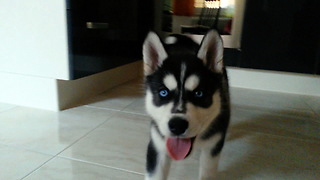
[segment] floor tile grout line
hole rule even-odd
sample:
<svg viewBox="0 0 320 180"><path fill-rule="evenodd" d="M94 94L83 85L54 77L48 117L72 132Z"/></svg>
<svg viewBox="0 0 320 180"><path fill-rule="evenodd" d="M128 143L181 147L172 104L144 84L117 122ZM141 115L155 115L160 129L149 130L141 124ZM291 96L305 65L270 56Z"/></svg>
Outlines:
<svg viewBox="0 0 320 180"><path fill-rule="evenodd" d="M56 158L58 156L67 149L69 148L78 142L82 139L89 135L89 134L97 129L106 123L112 119L110 118L112 118L117 114L113 114L104 121L99 124L95 127L90 130L79 138L69 145L55 155Z"/></svg>
<svg viewBox="0 0 320 180"><path fill-rule="evenodd" d="M113 115L109 117L104 121L102 122L82 136L76 140L71 144L56 154L45 153L45 152L35 150L27 147L21 146L14 144L9 144L1 142L0 141L0 145L2 145L10 148L27 151L35 153L39 153L40 154L54 157L61 153L61 151L63 151L71 146L75 143L77 142L99 127L107 122L117 114L113 114ZM115 112L119 112L122 113L138 115L147 116L146 114L132 112L126 111L115 110L111 109ZM87 106L90 108L102 109L106 109L110 110L108 108L104 108L91 106Z"/></svg>
<svg viewBox="0 0 320 180"><path fill-rule="evenodd" d="M99 109L106 110L114 111L118 112L122 112L132 114L145 116L149 116L147 114L134 112L124 110L135 102L130 103L130 104L119 110L120 109L116 109L101 107L94 106L88 105L84 105L87 107ZM234 104L232 104L238 108L242 109L247 110L247 108L254 109L252 110L264 112L269 114L275 114L273 113L268 111L274 110L274 109L266 107L252 106L247 106L247 104L244 108L242 105ZM312 115L313 116L317 116L317 114L313 109L308 106L309 108L310 109L306 109L288 108L284 110L287 110L289 112L294 112L294 110L297 110L299 112ZM274 113L276 114L274 115L283 116L293 116L294 114L286 113L282 115L281 113ZM318 123L316 120L312 120L314 121ZM310 118L312 117L307 117Z"/></svg>
<svg viewBox="0 0 320 180"><path fill-rule="evenodd" d="M44 155L52 157L56 156L55 155L48 153L43 152L32 149L26 147L13 144L8 144L1 142L0 141L0 145L6 146L6 147L18 150L21 150L35 153Z"/></svg>
<svg viewBox="0 0 320 180"><path fill-rule="evenodd" d="M303 102L309 107L312 112L315 112L313 113L317 116L320 116L320 112L319 114L311 105L307 103L306 99L303 98Z"/></svg>
<svg viewBox="0 0 320 180"><path fill-rule="evenodd" d="M254 108L253 106L249 106L233 105L237 108L238 108L243 111L251 111L246 108L249 108L254 111L256 112L260 112L267 115L278 117L288 117L295 118L295 120L306 120L311 121L315 123L320 124L320 121L315 119L315 118L320 117L320 114L318 114L314 111L312 110L300 111L301 114L297 115L298 114L291 114L288 112L292 112L294 111L289 111L286 113L284 113L272 112L273 109L263 108ZM304 115L306 114L310 115L308 116ZM308 111L310 112L305 112ZM232 109L231 111L233 111Z"/></svg>
<svg viewBox="0 0 320 180"><path fill-rule="evenodd" d="M22 180L26 178L38 170L46 164L52 160L58 157L59 157L59 155L67 149L69 148L78 142L89 134L95 130L100 127L111 119L115 114L109 117L104 121L86 133L72 143L66 147L61 150L61 151L54 155L49 160L45 162L35 169L19 180Z"/></svg>
<svg viewBox="0 0 320 180"><path fill-rule="evenodd" d="M100 107L89 105L84 105L85 107L97 109L104 110L108 110L117 112L121 112L121 110L109 108L104 107Z"/></svg>
<svg viewBox="0 0 320 180"><path fill-rule="evenodd" d="M273 109L261 107L262 108L257 107L249 106L233 105L234 107L239 109L241 110L248 111L252 110L256 112L261 112L265 114L270 115L282 117L294 117L300 119L306 119L318 122L312 118L314 118L318 115L313 111L311 110L299 111L297 112L300 114L294 114L294 111L290 110L286 111L284 108L283 110L287 112L284 113L274 112L271 111L275 109ZM290 113L291 112L293 113Z"/></svg>
<svg viewBox="0 0 320 180"><path fill-rule="evenodd" d="M299 138L286 136L282 135L278 135L267 133L260 132L256 131L245 130L241 129L235 129L232 131L238 131L249 132L253 134L259 134L261 135L273 137L287 139L294 140L298 141L311 143L315 143L320 145L319 141L313 140L301 139ZM228 133L231 133L229 132L233 130L229 130Z"/></svg>
<svg viewBox="0 0 320 180"><path fill-rule="evenodd" d="M260 106L246 105L237 104L231 103L231 105L236 107L239 108L244 109L248 108L254 110L260 111L273 110L277 110L269 107ZM291 112L296 112L294 111L303 112L308 112L309 114L311 111L313 115L314 113L315 112L311 109L310 108L308 109L291 108L286 108L284 109L279 109L281 110ZM279 112L278 114L280 114Z"/></svg>
<svg viewBox="0 0 320 180"><path fill-rule="evenodd" d="M148 114L140 113L127 111L121 111L121 112L129 114L139 115L144 116L150 116Z"/></svg>
<svg viewBox="0 0 320 180"><path fill-rule="evenodd" d="M253 109L253 110L262 112L270 114L274 114L277 116L294 116L294 114L287 113L282 114L280 113L276 113L268 112L273 110L275 109L265 107L247 106L237 105L239 104L233 104L233 106L244 110L248 110L247 108ZM146 116L148 116L147 114L134 112L127 111L124 109L132 104L131 102L130 104L120 110L116 109L107 108L88 105L83 105L86 107L98 109L104 110L108 110L117 112L121 112L131 114ZM291 110L297 110L302 113L309 114L313 116L319 116L314 110L310 109L296 109L290 108L289 107L288 112L294 112ZM313 120L312 117L306 117L309 119L313 121L313 122L320 123L316 120Z"/></svg>
<svg viewBox="0 0 320 180"><path fill-rule="evenodd" d="M125 169L112 166L110 166L98 163L88 161L74 158L72 158L64 156L59 156L56 158L60 158L73 161L79 162L83 163L97 166L111 169L118 170L124 172L126 172L139 175L144 175L144 173L142 173L130 170Z"/></svg>
<svg viewBox="0 0 320 180"><path fill-rule="evenodd" d="M305 98L301 98L301 99L306 106L310 108L309 109L315 113L315 112L312 107L308 104Z"/></svg>
<svg viewBox="0 0 320 180"><path fill-rule="evenodd" d="M9 144L1 142L0 141L0 145L1 145L15 149L23 150L32 152L50 156L55 157L65 150L67 149L83 138L85 137L93 131L100 127L104 124L108 122L111 118L112 118L117 114L113 114L105 120L94 127L86 133L81 136L69 145L57 153L56 154L52 154L39 151L29 148L22 146L21 146L14 144Z"/></svg>
<svg viewBox="0 0 320 180"><path fill-rule="evenodd" d="M120 110L122 111L134 103L135 103L136 100L134 100L134 101L130 103Z"/></svg>
<svg viewBox="0 0 320 180"><path fill-rule="evenodd" d="M52 160L56 158L61 158L68 159L76 161L95 165L112 169L119 170L125 172L141 175L145 175L144 174L133 171L128 170L110 166L107 166L102 164L89 162L81 160L71 158L63 157L65 156L60 156L64 151L72 146L88 135L92 132L100 127L104 124L108 122L112 118L117 114L113 114L104 121L86 133L72 143L56 154L54 155L48 160L43 163L25 176L20 179L22 180L28 177L38 170L46 164L50 162ZM107 110L112 110L116 112L123 112L120 110L109 109ZM87 107L100 109L100 108L94 107L88 105L84 105ZM37 152L35 153L39 153L43 154L45 153ZM102 108L103 109L108 109L106 108ZM132 114L134 113L129 113ZM34 152L33 150L32 152ZM47 153L46 155L48 155Z"/></svg>
<svg viewBox="0 0 320 180"><path fill-rule="evenodd" d="M103 110L108 110L118 112L124 113L137 115L148 116L147 114L139 113L135 112L125 111L124 109L120 110L107 108L101 107L92 106L88 105L85 105L86 107L98 109Z"/></svg>
<svg viewBox="0 0 320 180"><path fill-rule="evenodd" d="M251 132L259 134L263 134L272 136L277 137L287 138L295 140L310 142L316 142L312 140L301 139L293 137L279 135L275 135L267 133L260 133L256 131L248 131ZM137 113L126 111L119 110L115 110L115 111L120 112L131 114L141 115L148 116L147 114L143 114ZM264 113L264 110L262 110L258 107L250 106L248 107L253 108L258 111L263 111ZM107 108L91 106L87 105L92 108L103 109L110 109L108 108ZM277 114L275 115L284 116L289 116L287 115L283 115ZM269 112L265 112L269 114L275 114L270 112ZM319 123L315 120L311 120L314 122ZM241 108L241 106L237 106L239 105L236 106ZM243 131L247 131L245 130L240 130ZM267 110L271 110L273 109L269 109ZM128 107L130 105L129 103ZM124 107L123 109L125 109ZM112 110L114 110L113 108Z"/></svg>
<svg viewBox="0 0 320 180"><path fill-rule="evenodd" d="M55 157L56 156L52 157L48 160L41 164L39 165L41 166L39 166L30 172L26 175L21 178L20 180L22 180L29 177L30 176L37 171L42 167L48 163L48 162L52 161Z"/></svg>

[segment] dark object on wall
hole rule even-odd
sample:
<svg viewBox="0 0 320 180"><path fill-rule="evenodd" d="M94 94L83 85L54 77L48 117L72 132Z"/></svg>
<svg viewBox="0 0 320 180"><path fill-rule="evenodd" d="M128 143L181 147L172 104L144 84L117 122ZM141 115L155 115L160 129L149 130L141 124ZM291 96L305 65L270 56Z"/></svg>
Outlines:
<svg viewBox="0 0 320 180"><path fill-rule="evenodd" d="M173 0L173 14L179 16L193 16L194 14L194 6L195 0Z"/></svg>
<svg viewBox="0 0 320 180"><path fill-rule="evenodd" d="M240 49L228 48L224 48L224 54L223 61L224 59L224 64L227 66L239 67L239 63L241 59L240 60L241 56L241 51Z"/></svg>
<svg viewBox="0 0 320 180"><path fill-rule="evenodd" d="M71 50L70 57L72 59L71 64L73 71L73 75L74 79L83 77L110 69L142 59L141 50L143 41L148 31L152 28L153 18L153 1L147 0L69 0L67 2L68 12L69 34L70 38L69 42Z"/></svg>
<svg viewBox="0 0 320 180"><path fill-rule="evenodd" d="M319 69L320 59L320 28L319 23L320 15L319 11L320 7L320 0L315 0L247 0L246 9L244 20L242 40L242 49L240 65L241 67L250 68L272 70L293 72L315 74L320 74Z"/></svg>

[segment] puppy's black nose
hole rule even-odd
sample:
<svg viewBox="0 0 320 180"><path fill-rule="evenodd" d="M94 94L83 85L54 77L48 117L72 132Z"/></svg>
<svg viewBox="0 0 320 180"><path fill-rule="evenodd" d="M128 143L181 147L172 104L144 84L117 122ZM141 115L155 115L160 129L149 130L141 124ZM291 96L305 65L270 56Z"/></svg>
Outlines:
<svg viewBox="0 0 320 180"><path fill-rule="evenodd" d="M169 128L170 131L175 135L180 135L184 133L187 129L189 124L188 121L187 121L184 119L176 117L176 118L171 119L168 124Z"/></svg>

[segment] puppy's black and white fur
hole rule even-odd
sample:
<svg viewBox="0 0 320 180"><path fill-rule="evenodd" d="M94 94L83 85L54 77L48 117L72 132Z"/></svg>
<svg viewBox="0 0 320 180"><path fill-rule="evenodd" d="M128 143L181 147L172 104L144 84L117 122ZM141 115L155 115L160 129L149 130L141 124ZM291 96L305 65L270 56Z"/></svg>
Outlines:
<svg viewBox="0 0 320 180"><path fill-rule="evenodd" d="M173 139L177 142L185 141L192 144L186 157L195 149L200 149L201 153L200 158L199 180L213 180L217 172L218 161L220 153L223 147L230 116L230 108L227 76L225 68L223 64L223 45L220 35L215 31L211 29L204 37L200 45L188 37L180 35L173 35L168 37L164 44L155 33L151 32L148 35L143 46L144 69L146 90L146 107L147 113L152 117L151 130L151 139L149 143L147 153L146 180L166 180L168 175L172 157L168 151L168 139Z"/></svg>

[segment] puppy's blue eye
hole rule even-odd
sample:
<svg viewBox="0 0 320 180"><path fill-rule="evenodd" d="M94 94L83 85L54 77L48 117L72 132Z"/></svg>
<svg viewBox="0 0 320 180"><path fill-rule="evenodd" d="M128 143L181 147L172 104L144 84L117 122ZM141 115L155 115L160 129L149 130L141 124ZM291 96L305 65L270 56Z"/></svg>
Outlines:
<svg viewBox="0 0 320 180"><path fill-rule="evenodd" d="M199 98L203 97L203 92L201 91L196 91L195 94L195 96Z"/></svg>
<svg viewBox="0 0 320 180"><path fill-rule="evenodd" d="M160 91L159 94L161 97L167 97L169 93L168 90L164 89Z"/></svg>

